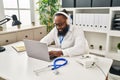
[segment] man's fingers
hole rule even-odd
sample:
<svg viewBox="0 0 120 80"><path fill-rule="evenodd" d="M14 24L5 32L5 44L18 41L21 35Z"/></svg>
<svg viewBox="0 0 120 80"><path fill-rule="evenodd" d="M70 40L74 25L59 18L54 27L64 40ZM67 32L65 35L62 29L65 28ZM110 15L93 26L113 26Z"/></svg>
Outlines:
<svg viewBox="0 0 120 80"><path fill-rule="evenodd" d="M52 55L53 53L53 51L49 51L49 55Z"/></svg>
<svg viewBox="0 0 120 80"><path fill-rule="evenodd" d="M63 55L62 52L63 51L49 51L49 55L51 56L55 56L59 57L59 56Z"/></svg>

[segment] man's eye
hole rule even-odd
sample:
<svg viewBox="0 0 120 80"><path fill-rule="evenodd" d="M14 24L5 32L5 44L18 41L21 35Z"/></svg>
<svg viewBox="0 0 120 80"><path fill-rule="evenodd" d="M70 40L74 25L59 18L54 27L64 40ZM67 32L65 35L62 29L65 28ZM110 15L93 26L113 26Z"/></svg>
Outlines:
<svg viewBox="0 0 120 80"><path fill-rule="evenodd" d="M59 25L60 26L62 26L61 22Z"/></svg>
<svg viewBox="0 0 120 80"><path fill-rule="evenodd" d="M59 24L55 24L55 26L62 26L62 24L60 22Z"/></svg>

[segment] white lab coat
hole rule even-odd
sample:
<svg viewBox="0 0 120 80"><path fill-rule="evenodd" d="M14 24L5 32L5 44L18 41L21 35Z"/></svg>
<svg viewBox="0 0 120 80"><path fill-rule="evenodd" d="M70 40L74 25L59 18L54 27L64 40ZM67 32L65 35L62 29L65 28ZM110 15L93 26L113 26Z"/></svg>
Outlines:
<svg viewBox="0 0 120 80"><path fill-rule="evenodd" d="M46 43L48 45L50 45L54 40L55 42L56 49L57 48L61 48L63 53L63 56L71 56L78 55L86 53L86 51L88 48L89 47L85 45L88 45L85 38L84 33L81 29L82 28L80 28L76 26L70 26L69 30L65 36L62 42L62 44L60 44L58 35L57 34L58 32L56 27L53 28L50 33L49 33L39 42Z"/></svg>

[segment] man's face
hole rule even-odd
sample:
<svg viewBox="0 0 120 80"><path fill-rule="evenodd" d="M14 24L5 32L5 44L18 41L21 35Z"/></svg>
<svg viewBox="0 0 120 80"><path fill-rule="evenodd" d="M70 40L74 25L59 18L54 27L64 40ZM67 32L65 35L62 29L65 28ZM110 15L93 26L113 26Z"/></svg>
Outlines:
<svg viewBox="0 0 120 80"><path fill-rule="evenodd" d="M67 23L66 19L67 20L64 16L60 15L59 16L55 16L54 21L54 23L58 31L58 35L63 35L63 36L67 33L68 29Z"/></svg>

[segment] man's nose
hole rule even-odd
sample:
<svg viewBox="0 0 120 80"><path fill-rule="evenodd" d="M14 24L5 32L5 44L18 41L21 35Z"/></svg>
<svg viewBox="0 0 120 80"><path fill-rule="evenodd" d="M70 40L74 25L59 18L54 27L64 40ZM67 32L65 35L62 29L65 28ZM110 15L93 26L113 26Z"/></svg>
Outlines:
<svg viewBox="0 0 120 80"><path fill-rule="evenodd" d="M62 29L62 27L61 26L57 26L57 29Z"/></svg>

